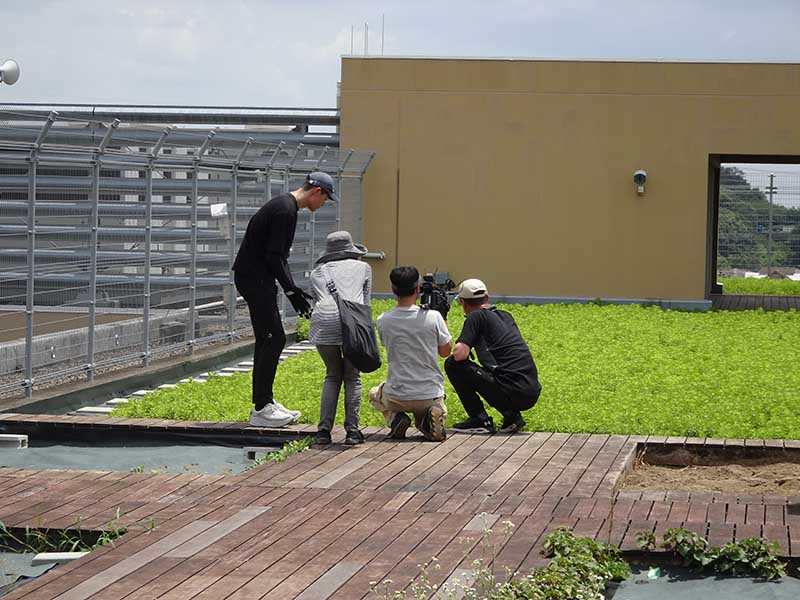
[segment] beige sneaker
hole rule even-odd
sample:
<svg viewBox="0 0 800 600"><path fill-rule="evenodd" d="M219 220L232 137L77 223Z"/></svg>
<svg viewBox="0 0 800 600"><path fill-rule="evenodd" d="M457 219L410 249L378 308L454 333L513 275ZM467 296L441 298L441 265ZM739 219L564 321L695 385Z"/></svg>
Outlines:
<svg viewBox="0 0 800 600"><path fill-rule="evenodd" d="M444 441L446 438L445 420L445 415L441 408L432 405L428 410L421 424L421 431L426 438L432 441Z"/></svg>

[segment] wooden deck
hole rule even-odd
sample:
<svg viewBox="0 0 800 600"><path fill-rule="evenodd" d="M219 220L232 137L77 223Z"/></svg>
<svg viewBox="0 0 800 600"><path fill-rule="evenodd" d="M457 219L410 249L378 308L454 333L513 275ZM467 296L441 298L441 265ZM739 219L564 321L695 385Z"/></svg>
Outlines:
<svg viewBox="0 0 800 600"><path fill-rule="evenodd" d="M117 518L130 531L113 546L106 546L73 563L61 566L6 597L25 600L132 599L357 599L370 597L370 582L392 579L392 589L407 587L418 574L418 565L437 555L440 568L431 572L431 582L439 584L463 572L485 547L481 533L489 525L497 548L496 570L526 570L546 563L539 553L544 536L559 524L633 550L633 534L645 528L660 533L668 527L684 525L709 537L714 544L760 534L779 542L783 555L800 556L800 516L794 515L797 498L719 495L682 492L615 492L622 475L630 466L640 444L759 446L800 448L800 442L547 433L484 436L455 434L439 445L414 437L401 441L387 440L385 429L366 428L367 443L352 448L340 444L311 449L284 462L263 465L238 476L171 475L138 473L0 469L0 520L9 526L102 528ZM133 420L0 414L0 420L14 428L105 427L110 432L148 428L259 433L240 424L141 422ZM514 522L514 532L504 540L501 523ZM297 428L297 434L312 432L313 426Z"/></svg>
<svg viewBox="0 0 800 600"><path fill-rule="evenodd" d="M746 295L724 294L711 294L712 308L718 310L754 310L760 308L769 311L777 311L800 310L800 296L772 295Z"/></svg>

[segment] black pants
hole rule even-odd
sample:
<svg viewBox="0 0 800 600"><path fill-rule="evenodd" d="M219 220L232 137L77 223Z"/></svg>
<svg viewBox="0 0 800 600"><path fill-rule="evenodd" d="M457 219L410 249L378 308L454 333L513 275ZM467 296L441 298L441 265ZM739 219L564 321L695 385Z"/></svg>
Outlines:
<svg viewBox="0 0 800 600"><path fill-rule="evenodd" d="M528 398L520 398L512 397L503 390L491 372L471 360L456 361L452 355L444 363L446 373L468 415L473 418L486 411L480 398L482 396L488 404L503 414L525 410L532 408L538 399L538 393Z"/></svg>
<svg viewBox="0 0 800 600"><path fill-rule="evenodd" d="M237 289L247 302L255 338L252 379L253 402L257 411L273 401L273 385L280 355L286 343L286 338L277 304L277 288L274 280L250 278L235 273L235 284Z"/></svg>

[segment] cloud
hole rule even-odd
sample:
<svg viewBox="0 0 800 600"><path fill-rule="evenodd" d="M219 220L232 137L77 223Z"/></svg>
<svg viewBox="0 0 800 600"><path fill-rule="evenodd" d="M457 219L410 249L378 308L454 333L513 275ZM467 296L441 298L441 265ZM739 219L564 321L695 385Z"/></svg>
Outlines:
<svg viewBox="0 0 800 600"><path fill-rule="evenodd" d="M722 0L657 2L653 0L496 0L463 0L457 5L439 0L385 1L378 5L349 0L333 3L320 0L231 0L224 2L205 0L43 0L36 2L6 2L3 22L14 24L3 29L3 58L13 58L21 64L21 78L14 87L0 86L0 101L210 104L273 106L333 106L340 72L340 55L350 53L351 25L354 30L354 53L363 53L363 24L369 22L371 54L379 54L381 15L386 14L386 55L497 56L568 58L800 60L800 4L795 0L763 0L756 4L742 0Z"/></svg>

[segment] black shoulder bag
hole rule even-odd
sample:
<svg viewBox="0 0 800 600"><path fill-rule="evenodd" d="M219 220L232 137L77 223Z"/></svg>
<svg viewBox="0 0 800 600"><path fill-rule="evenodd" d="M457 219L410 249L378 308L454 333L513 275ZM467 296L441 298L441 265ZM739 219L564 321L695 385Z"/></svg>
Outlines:
<svg viewBox="0 0 800 600"><path fill-rule="evenodd" d="M370 306L341 298L331 277L326 274L326 284L328 290L337 303L341 323L342 341L342 350L344 357L348 359L358 371L366 373L376 371L381 365L381 356L374 329L372 318L372 311ZM327 265L321 270L324 272Z"/></svg>

